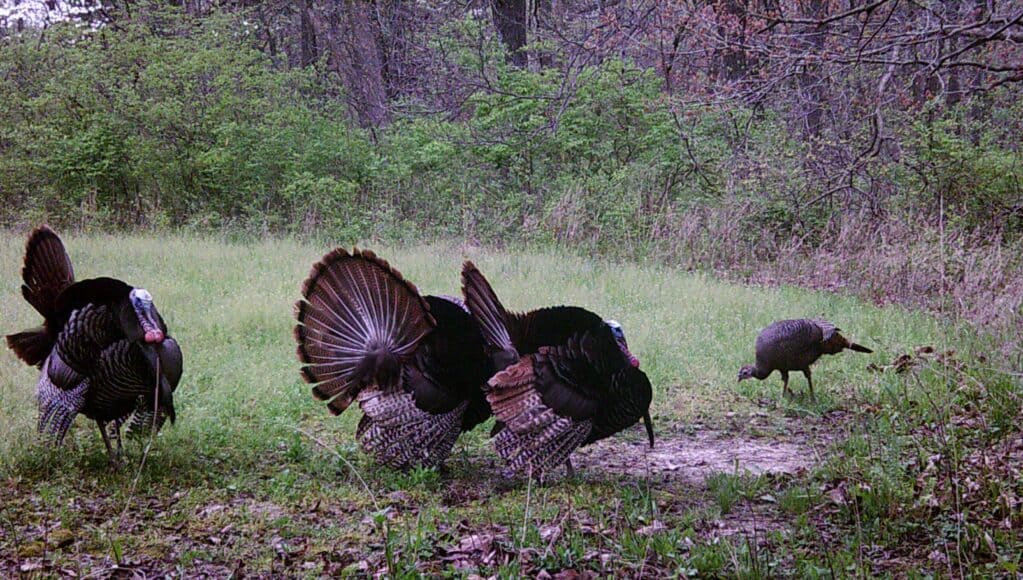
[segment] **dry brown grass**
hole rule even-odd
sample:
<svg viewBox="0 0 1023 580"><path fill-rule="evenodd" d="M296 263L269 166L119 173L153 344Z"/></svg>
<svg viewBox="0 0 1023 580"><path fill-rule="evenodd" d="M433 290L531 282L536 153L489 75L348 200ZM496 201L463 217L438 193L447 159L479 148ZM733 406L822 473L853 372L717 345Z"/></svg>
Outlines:
<svg viewBox="0 0 1023 580"><path fill-rule="evenodd" d="M759 223L749 210L700 209L666 217L655 231L657 252L661 259L689 269L709 269L726 278L767 285L792 285L858 296L879 305L898 304L966 321L998 338L1005 357L1018 368L1023 360L1023 247L1022 241L1007 242L997 233L938 227L928 223L910 224L900 220L854 217L834 221L821 233L813 230L803 237L775 234Z"/></svg>

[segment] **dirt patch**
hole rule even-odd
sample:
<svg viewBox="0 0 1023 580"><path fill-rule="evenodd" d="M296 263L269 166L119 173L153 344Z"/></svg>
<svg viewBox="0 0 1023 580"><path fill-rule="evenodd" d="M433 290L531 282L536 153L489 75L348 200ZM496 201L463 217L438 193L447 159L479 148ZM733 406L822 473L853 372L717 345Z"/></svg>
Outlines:
<svg viewBox="0 0 1023 580"><path fill-rule="evenodd" d="M736 536L757 537L758 541L763 541L765 533L772 532L784 532L790 524L772 505L747 505L739 506L731 512L711 521L703 522L699 529L702 536L712 538L722 538Z"/></svg>
<svg viewBox="0 0 1023 580"><path fill-rule="evenodd" d="M764 474L792 474L799 473L818 464L823 455L822 442L802 437L778 438L753 438L745 436L706 431L692 435L674 435L660 438L652 450L644 441L632 441L619 438L609 438L579 450L573 457L573 462L582 470L597 470L631 476L659 476L665 479L676 479L701 485L709 474L718 472Z"/></svg>

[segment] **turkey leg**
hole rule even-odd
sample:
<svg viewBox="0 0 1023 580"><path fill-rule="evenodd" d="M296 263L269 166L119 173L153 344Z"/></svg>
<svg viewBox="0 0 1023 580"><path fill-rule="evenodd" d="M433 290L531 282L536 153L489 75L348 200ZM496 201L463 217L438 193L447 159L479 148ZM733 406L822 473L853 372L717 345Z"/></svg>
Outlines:
<svg viewBox="0 0 1023 580"><path fill-rule="evenodd" d="M107 424L106 422L97 420L96 422L98 426L107 451L110 464L115 468L119 466L119 460L118 455L116 455L111 444L108 432L106 428Z"/></svg>
<svg viewBox="0 0 1023 580"><path fill-rule="evenodd" d="M811 375L811 372L809 368L802 371L807 381L808 385L809 396L810 400L815 400L815 396L813 391L813 387Z"/></svg>

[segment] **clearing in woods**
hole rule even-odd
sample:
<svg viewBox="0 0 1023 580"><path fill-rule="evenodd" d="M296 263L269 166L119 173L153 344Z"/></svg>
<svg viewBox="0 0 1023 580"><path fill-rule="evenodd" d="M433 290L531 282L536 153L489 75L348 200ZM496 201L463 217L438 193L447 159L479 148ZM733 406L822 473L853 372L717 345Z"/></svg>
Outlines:
<svg viewBox="0 0 1023 580"><path fill-rule="evenodd" d="M850 465L874 465L901 487L902 459L879 451L859 451L873 439L888 394L901 390L938 397L940 380L920 372L915 383L883 367L897 356L931 344L939 350L983 348L972 333L896 307L880 309L853 299L787 288L742 287L662 267L605 263L557 254L490 252L463 246L373 247L425 293L459 294L459 265L468 257L477 263L512 310L559 304L580 305L620 321L655 390L653 416L659 443L648 450L641 426L579 452L574 480L561 473L541 485L505 479L487 440L490 423L461 438L446 471L396 472L376 466L353 445L357 408L332 418L300 379L292 340L293 306L309 267L332 245L278 241L232 243L214 239L66 236L78 278L112 275L149 290L185 353L185 373L176 396L179 421L156 437L141 467L146 442L128 442L129 466L112 473L94 425L80 417L62 449L47 449L35 434L35 374L4 348L0 366L0 573L105 574L124 568L142 576L161 574L422 574L443 573L511 576L568 570L637 575L824 572L871 573L930 565L943 570L948 560L928 561L934 539L918 537L919 546L898 553L878 551L878 536L901 542L889 529L852 535ZM757 331L775 319L823 315L876 353L827 357L815 367L818 401L782 399L779 377L736 384L736 370L751 359ZM19 293L22 235L0 232L0 277L3 281L0 331L6 333L37 325L39 319ZM861 485L856 509L879 509ZM1019 538L994 536L996 552ZM805 385L797 375L792 384L798 394Z"/></svg>

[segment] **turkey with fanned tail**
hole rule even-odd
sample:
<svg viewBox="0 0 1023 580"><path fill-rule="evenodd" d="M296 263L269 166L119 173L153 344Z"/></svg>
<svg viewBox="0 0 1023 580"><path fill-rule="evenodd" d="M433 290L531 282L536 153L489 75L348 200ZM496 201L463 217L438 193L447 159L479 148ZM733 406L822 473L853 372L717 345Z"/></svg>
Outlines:
<svg viewBox="0 0 1023 580"><path fill-rule="evenodd" d="M28 240L22 273L24 298L45 318L43 326L6 336L8 345L25 363L41 368L36 391L40 412L38 429L58 444L62 442L77 415L83 414L97 423L112 463L117 464L121 450L121 429L126 423L130 432L159 429L166 419L175 420L173 395L182 374L182 353L176 341L170 336L149 292L116 279L104 277L75 282L72 264L61 239L45 224L33 231ZM109 442L111 434L117 439L117 453Z"/></svg>
<svg viewBox="0 0 1023 580"><path fill-rule="evenodd" d="M424 296L396 270L369 250L337 248L315 264L302 289L302 298L297 304L295 335L304 379L312 385L315 398L326 401L332 414L339 414L356 401L363 413L355 435L363 449L382 463L397 469L442 466L460 433L471 430L491 415L481 387L493 372L479 328L456 297Z"/></svg>
<svg viewBox="0 0 1023 580"><path fill-rule="evenodd" d="M639 370L639 361L630 353L621 325L579 307L561 306L538 309L527 313L507 312L487 281L472 262L465 262L462 273L464 297L470 312L479 324L497 373L486 383L486 397L497 420L494 431L496 451L514 471L540 476L564 462L572 474L570 455L575 449L615 434L643 420L651 448L655 443L649 409L652 399L652 387L645 374Z"/></svg>

